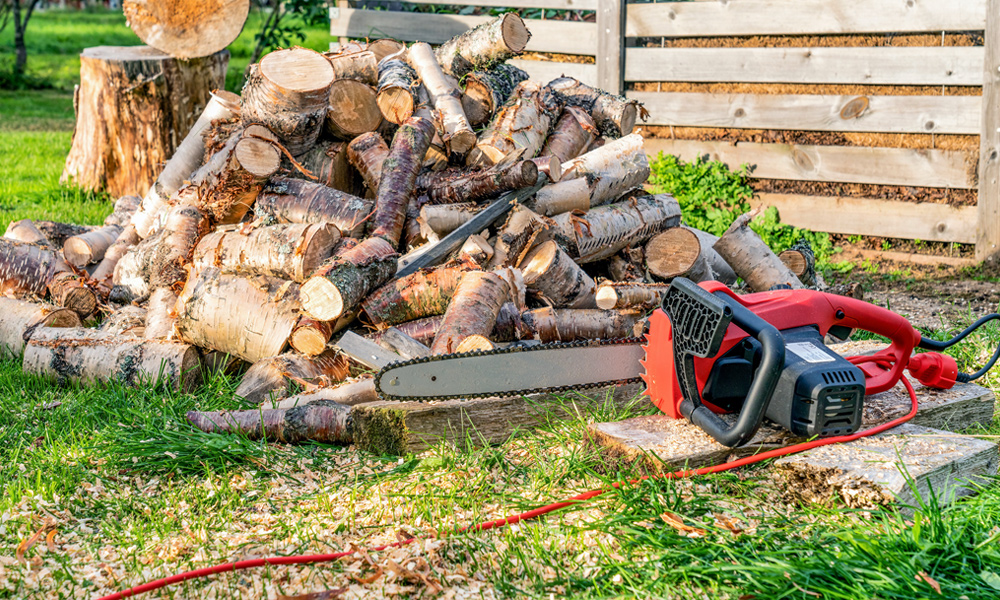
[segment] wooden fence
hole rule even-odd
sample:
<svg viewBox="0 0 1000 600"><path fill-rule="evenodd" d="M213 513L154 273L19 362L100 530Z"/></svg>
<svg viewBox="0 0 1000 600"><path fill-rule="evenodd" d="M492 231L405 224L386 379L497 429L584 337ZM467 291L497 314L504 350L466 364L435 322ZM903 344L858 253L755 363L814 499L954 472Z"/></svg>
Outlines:
<svg viewBox="0 0 1000 600"><path fill-rule="evenodd" d="M527 51L594 56L595 65L522 59L516 63L541 81L562 74L641 100L652 115L647 124L673 127L919 135L979 135L979 152L928 148L752 142L693 139L648 139L647 146L653 154L661 150L687 160L705 154L734 166L750 164L753 177L798 182L887 185L972 191L978 199L976 206L850 197L776 193L759 193L759 203L778 206L783 222L818 231L975 244L978 261L1000 254L1000 40L996 40L1000 17L1000 0L714 0L629 3L622 0L451 0L456 5L492 5L516 8L558 8L594 11L593 22L528 20L532 36ZM481 17L360 10L341 7L331 10L332 35L355 37L389 37L438 43L488 18ZM942 45L836 47L834 43L796 47L726 47L723 39L747 36L830 36L893 35L936 33ZM754 88L754 93L715 93L704 91L645 91L651 84L756 84L760 86L878 86L889 94L779 93ZM983 32L985 45L967 46L943 45L948 32ZM673 40L697 37L703 44L662 44L669 47L648 47L650 39ZM976 95L944 95L946 86L981 89ZM941 93L926 92L931 85Z"/></svg>

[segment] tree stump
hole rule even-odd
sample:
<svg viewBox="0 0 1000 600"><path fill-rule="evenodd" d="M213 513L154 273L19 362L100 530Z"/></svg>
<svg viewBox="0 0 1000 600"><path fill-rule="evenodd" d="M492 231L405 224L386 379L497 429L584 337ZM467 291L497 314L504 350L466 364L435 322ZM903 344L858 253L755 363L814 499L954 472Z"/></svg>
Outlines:
<svg viewBox="0 0 1000 600"><path fill-rule="evenodd" d="M229 51L223 50L207 57L181 61L149 46L120 47L102 46L85 49L81 56L81 83L75 93L76 125L61 182L72 182L86 190L105 190L114 197L129 195L143 196L203 110L213 89L223 87L229 59Z"/></svg>

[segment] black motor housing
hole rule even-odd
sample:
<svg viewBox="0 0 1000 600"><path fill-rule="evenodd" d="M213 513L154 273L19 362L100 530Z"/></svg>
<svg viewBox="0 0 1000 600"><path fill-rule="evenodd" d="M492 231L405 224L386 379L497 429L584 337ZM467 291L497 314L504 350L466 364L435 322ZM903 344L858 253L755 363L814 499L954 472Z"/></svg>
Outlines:
<svg viewBox="0 0 1000 600"><path fill-rule="evenodd" d="M785 345L785 361L777 385L765 411L765 416L800 437L828 437L853 433L860 428L865 390L865 377L861 370L825 346L818 328L813 325L780 331ZM716 361L702 395L704 401L729 412L738 412L747 393L755 370L760 362L760 343L749 337Z"/></svg>

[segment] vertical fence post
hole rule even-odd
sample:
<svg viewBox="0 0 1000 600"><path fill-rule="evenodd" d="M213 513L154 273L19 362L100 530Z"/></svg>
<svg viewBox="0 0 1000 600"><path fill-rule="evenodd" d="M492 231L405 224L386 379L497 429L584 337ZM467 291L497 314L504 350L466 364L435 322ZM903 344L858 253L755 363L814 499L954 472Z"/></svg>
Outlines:
<svg viewBox="0 0 1000 600"><path fill-rule="evenodd" d="M976 244L976 259L995 261L1000 257L1000 0L987 0L984 41L985 57L982 97L982 115L980 139L979 182L977 239Z"/></svg>
<svg viewBox="0 0 1000 600"><path fill-rule="evenodd" d="M596 18L598 33L597 53L596 57L597 69L597 83L599 88L614 94L621 94L624 90L624 71L625 53L624 49L627 0L598 0Z"/></svg>

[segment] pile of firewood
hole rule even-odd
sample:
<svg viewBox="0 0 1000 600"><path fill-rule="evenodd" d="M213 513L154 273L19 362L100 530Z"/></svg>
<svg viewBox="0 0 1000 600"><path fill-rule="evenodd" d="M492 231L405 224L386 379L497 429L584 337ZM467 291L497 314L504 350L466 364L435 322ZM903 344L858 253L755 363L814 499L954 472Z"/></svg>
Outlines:
<svg viewBox="0 0 1000 600"><path fill-rule="evenodd" d="M12 356L23 352L24 370L64 381L160 382L186 390L197 384L203 368L228 368L252 362L237 392L249 405L280 400L302 385L308 393L281 401L280 407L317 399L354 403L376 399L371 377L359 374L358 362L332 342L348 328L406 357L484 349L524 339L553 342L641 335L645 319L675 276L733 282L741 276L752 290L803 286L786 262L801 275L811 271L809 251L795 251L780 261L740 219L722 239L682 225L679 206L672 196L641 191L650 173L641 135L632 132L640 106L565 77L541 84L505 61L522 51L530 35L517 15L505 14L438 47L385 40L349 44L326 55L301 48L274 51L251 67L241 96L218 91L144 198L122 197L102 227L26 221L13 222L0 242L0 279L7 296L0 319L0 346ZM206 429L228 428L234 420L195 414L191 419ZM501 218L476 222L477 215L499 206ZM399 270L424 256L424 269ZM513 205L505 194L526 190ZM99 328L82 326L102 315Z"/></svg>

